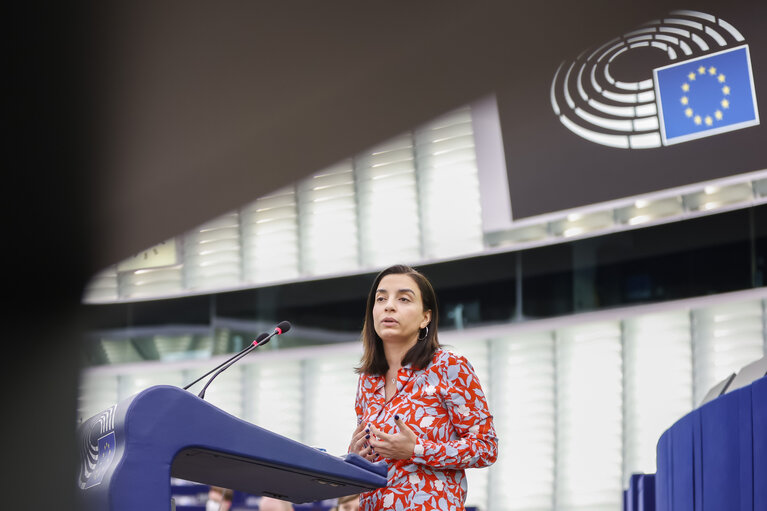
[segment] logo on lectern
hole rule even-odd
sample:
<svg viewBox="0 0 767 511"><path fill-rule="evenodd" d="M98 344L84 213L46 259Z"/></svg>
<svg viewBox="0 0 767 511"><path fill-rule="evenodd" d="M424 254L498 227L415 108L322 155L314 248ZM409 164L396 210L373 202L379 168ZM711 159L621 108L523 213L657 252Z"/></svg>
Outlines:
<svg viewBox="0 0 767 511"><path fill-rule="evenodd" d="M114 418L116 410L116 405L91 418L82 425L79 431L80 437L80 472L78 486L82 489L88 489L101 483L114 458L116 449L116 439L114 429Z"/></svg>
<svg viewBox="0 0 767 511"><path fill-rule="evenodd" d="M649 22L637 29L612 40L591 52L585 52L571 62L562 63L555 73L550 92L551 106L562 124L576 135L595 143L611 147L633 149L657 148L760 124L748 45L740 32L725 20L702 12L685 10L671 12L669 17Z"/></svg>

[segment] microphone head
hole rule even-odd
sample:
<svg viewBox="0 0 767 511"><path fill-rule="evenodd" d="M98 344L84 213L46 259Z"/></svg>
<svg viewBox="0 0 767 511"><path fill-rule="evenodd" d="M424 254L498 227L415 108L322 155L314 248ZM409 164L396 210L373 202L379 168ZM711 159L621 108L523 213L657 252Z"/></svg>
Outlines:
<svg viewBox="0 0 767 511"><path fill-rule="evenodd" d="M262 333L257 336L257 337L253 342L252 344L256 346L258 346L265 338L269 336L269 334L267 333Z"/></svg>
<svg viewBox="0 0 767 511"><path fill-rule="evenodd" d="M287 321L282 321L275 327L275 331L276 331L278 335L282 334L290 330L291 326L291 324Z"/></svg>

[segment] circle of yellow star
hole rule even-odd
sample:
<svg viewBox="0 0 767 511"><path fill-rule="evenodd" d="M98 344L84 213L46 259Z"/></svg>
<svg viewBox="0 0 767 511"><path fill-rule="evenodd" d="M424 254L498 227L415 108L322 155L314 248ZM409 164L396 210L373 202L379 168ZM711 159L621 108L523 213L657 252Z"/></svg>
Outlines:
<svg viewBox="0 0 767 511"><path fill-rule="evenodd" d="M725 83L726 79L724 73L719 73L715 66L706 67L701 64L697 69L697 74L694 69L687 74L688 81L683 83L681 87L684 93L680 99L681 106L685 107L683 111L686 117L692 119L696 126L700 126L704 124L708 127L713 126L714 122L723 120L724 115L722 110L729 109L730 105L730 100L726 97L731 94L731 87ZM716 109L713 113L707 114L696 114L691 105L691 100L689 94L698 75L705 76L707 75L715 79L721 84L721 91L724 97L720 100L721 109Z"/></svg>

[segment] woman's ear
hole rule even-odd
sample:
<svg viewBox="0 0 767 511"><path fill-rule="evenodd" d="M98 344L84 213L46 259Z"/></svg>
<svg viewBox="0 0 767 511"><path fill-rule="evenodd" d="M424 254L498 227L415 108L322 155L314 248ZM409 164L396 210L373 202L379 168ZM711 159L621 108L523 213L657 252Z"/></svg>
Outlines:
<svg viewBox="0 0 767 511"><path fill-rule="evenodd" d="M424 319L421 324L419 328L424 328L430 324L432 311L428 310L424 312Z"/></svg>

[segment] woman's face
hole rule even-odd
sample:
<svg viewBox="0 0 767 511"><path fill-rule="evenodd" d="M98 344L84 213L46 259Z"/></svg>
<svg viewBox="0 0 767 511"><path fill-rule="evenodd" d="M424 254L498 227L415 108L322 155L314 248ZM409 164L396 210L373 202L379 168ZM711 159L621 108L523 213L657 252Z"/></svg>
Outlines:
<svg viewBox="0 0 767 511"><path fill-rule="evenodd" d="M417 284L413 278L405 274L390 274L382 277L375 294L375 299L372 313L374 322L375 331L384 342L400 342L409 343L417 340L419 330L427 326L431 318L431 311L424 311L421 293Z"/></svg>

